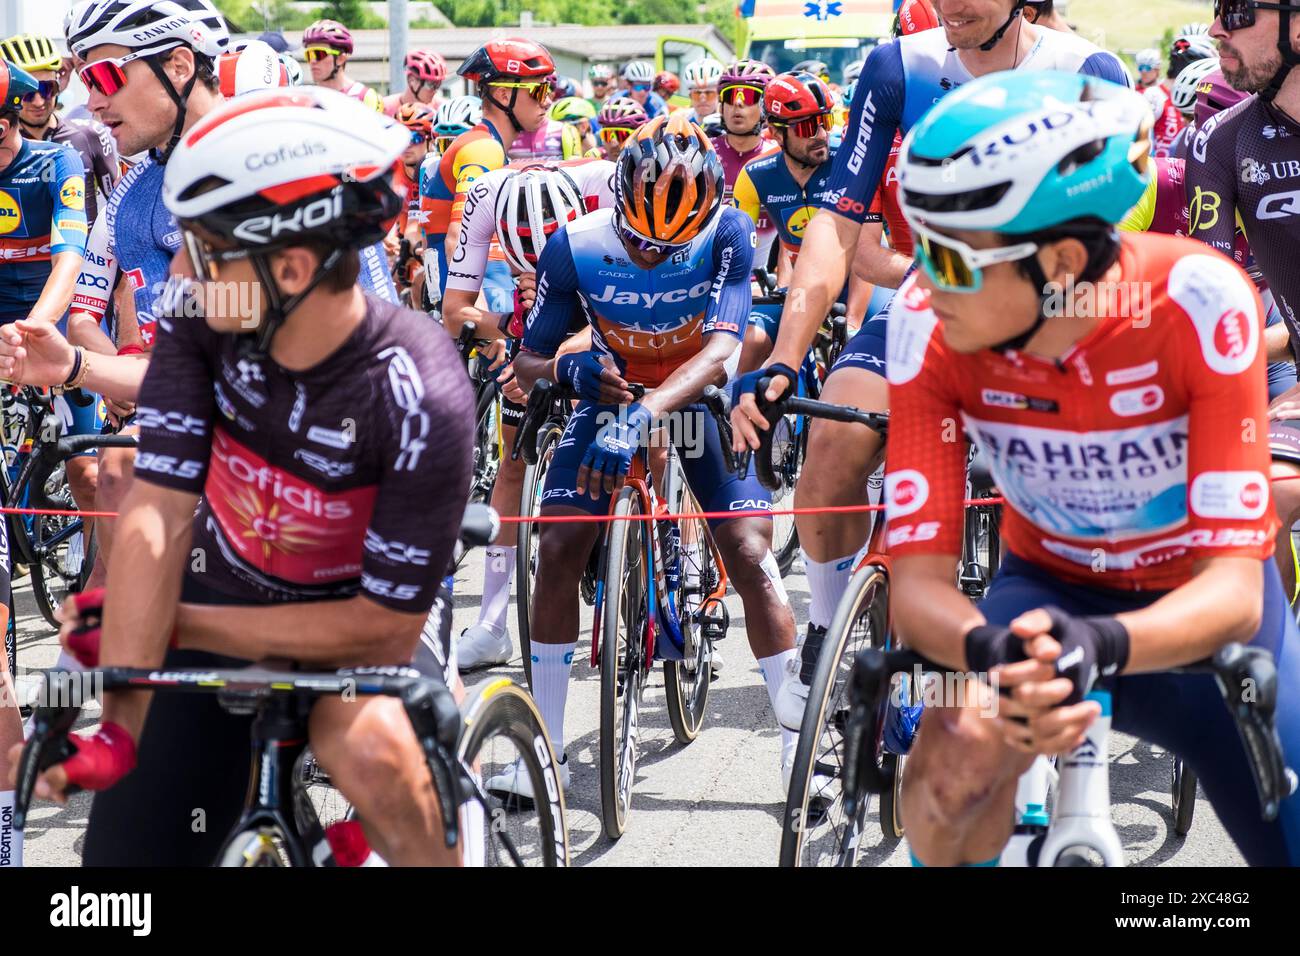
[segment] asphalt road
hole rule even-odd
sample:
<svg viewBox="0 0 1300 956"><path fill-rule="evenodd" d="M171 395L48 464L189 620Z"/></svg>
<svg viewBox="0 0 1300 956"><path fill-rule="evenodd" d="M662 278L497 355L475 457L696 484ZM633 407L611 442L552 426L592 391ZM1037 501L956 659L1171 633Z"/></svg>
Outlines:
<svg viewBox="0 0 1300 956"><path fill-rule="evenodd" d="M569 833L576 865L666 865L775 866L784 804L779 771L779 735L758 668L745 639L743 610L735 596L728 600L732 627L720 647L725 663L710 696L705 731L686 748L675 744L665 711L661 671L656 670L641 719L642 739L631 818L625 835L615 843L603 837L599 810L598 727L599 675L588 666L590 611L586 608L566 715L567 749L574 776L567 795ZM1172 757L1138 740L1114 733L1110 744L1113 817L1130 866L1243 866L1243 860L1201 793L1190 834L1181 839L1172 830L1169 787ZM40 805L31 812L24 861L31 866L69 866L78 864L90 797L81 793L63 807ZM20 625L19 671L51 666L57 653L56 637L39 616L27 582L21 581L16 596ZM476 621L482 578L482 558L472 555L457 575L455 633ZM884 844L872 813L861 858L877 865L908 865L906 843ZM807 586L798 563L786 582L798 621L806 620ZM524 682L517 654L508 666L468 676L468 685L502 675ZM93 724L98 711L86 710L82 725Z"/></svg>

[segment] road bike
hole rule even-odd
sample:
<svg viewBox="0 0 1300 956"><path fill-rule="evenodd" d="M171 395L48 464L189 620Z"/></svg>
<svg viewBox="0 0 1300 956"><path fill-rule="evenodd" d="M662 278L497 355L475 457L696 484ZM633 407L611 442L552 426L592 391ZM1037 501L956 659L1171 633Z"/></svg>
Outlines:
<svg viewBox="0 0 1300 956"><path fill-rule="evenodd" d="M352 817L351 808L336 796L322 799L317 791L330 784L318 767L312 771L306 723L313 703L324 698L378 695L399 698L425 754L439 804L447 848L462 848L466 827L473 827L484 850L483 865L566 866L569 852L563 793L555 770L557 762L539 712L527 692L504 678L477 687L459 707L440 674L428 676L411 667L359 667L319 673L268 670L257 666L229 671L115 667L77 673L47 672L18 771L14 826L23 829L38 772L69 758L74 751L68 736L91 689L96 693L125 689L216 695L222 708L233 714L253 714L250 787L243 812L219 852L215 866L336 866L327 832L328 824ZM517 766L528 774L536 801L504 801L484 790L481 781ZM490 542L498 525L472 506L462 527L462 547ZM449 612L439 626L446 647Z"/></svg>

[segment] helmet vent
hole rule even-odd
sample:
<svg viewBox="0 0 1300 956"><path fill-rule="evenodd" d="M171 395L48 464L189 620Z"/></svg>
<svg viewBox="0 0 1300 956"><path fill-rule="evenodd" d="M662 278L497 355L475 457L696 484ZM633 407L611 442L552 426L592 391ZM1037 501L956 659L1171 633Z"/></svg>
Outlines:
<svg viewBox="0 0 1300 956"><path fill-rule="evenodd" d="M1106 142L1103 138L1083 144L1068 154L1058 163L1057 170L1060 175L1069 176L1098 157L1103 152Z"/></svg>
<svg viewBox="0 0 1300 956"><path fill-rule="evenodd" d="M972 211L988 208L997 204L1011 188L1013 183L1005 182L953 195L920 193L910 190L904 190L907 205L924 212L942 212L951 213Z"/></svg>
<svg viewBox="0 0 1300 956"><path fill-rule="evenodd" d="M208 175L197 181L186 188L177 196L179 200L186 201L220 188L230 185L230 181L222 177L214 175Z"/></svg>

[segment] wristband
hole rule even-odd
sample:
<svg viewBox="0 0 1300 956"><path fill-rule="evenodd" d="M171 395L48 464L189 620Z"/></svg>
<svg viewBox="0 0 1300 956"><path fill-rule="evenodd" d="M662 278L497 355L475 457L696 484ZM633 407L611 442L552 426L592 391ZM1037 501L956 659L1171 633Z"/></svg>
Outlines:
<svg viewBox="0 0 1300 956"><path fill-rule="evenodd" d="M118 348L117 355L121 356L135 354L145 354L145 350L143 346L137 343L132 343Z"/></svg>
<svg viewBox="0 0 1300 956"><path fill-rule="evenodd" d="M76 387L73 384L81 370L83 362L83 348L74 346L74 360L72 368L69 374L63 383L63 387L68 388Z"/></svg>

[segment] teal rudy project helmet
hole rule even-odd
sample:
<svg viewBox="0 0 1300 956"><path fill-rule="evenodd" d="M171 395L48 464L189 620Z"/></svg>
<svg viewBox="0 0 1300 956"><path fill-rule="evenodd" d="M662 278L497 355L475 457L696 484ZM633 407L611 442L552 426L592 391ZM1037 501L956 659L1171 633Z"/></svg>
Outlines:
<svg viewBox="0 0 1300 956"><path fill-rule="evenodd" d="M902 145L899 165L901 206L918 239L921 262L941 289L977 291L981 266L1028 258L1036 249L1035 234L1063 234L1064 227L1088 223L1105 228L1119 222L1142 195L1149 181L1151 112L1143 95L1107 81L1074 73L1006 71L976 79L944 97L914 126ZM934 230L994 231L1017 237L1014 245L978 251ZM928 247L942 245L947 255L935 256Z"/></svg>

